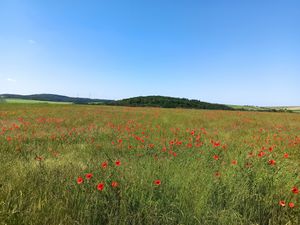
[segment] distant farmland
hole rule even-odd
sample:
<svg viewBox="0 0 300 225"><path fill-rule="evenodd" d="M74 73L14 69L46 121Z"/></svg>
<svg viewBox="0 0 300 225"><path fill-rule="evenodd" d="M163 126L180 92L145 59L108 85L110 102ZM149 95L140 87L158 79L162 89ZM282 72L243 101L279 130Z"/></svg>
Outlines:
<svg viewBox="0 0 300 225"><path fill-rule="evenodd" d="M63 102L47 101L32 100L22 99L18 99L10 98L8 99L4 99L4 102L9 103L14 103L31 104L38 104L36 103L43 104L74 104L70 102Z"/></svg>

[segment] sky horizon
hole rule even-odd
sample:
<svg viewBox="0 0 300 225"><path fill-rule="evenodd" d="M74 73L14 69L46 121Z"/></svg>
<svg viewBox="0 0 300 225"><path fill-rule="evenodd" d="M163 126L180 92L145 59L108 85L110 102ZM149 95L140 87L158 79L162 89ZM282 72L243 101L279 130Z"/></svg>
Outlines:
<svg viewBox="0 0 300 225"><path fill-rule="evenodd" d="M244 1L230 0L208 1L188 0L184 1L150 0L140 1L136 0L116 1L74 1L2 0L0 4L0 94L32 94L47 93L65 95L73 97L84 97L104 99L120 99L138 96L157 95L196 99L212 103L265 106L300 106L300 101L300 28L300 2L295 0L262 0Z"/></svg>

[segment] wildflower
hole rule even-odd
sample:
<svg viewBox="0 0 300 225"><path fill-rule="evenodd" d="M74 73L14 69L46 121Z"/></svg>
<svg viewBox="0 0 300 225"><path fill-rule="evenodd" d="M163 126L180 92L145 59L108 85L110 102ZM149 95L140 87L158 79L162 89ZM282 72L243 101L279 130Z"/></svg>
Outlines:
<svg viewBox="0 0 300 225"><path fill-rule="evenodd" d="M231 164L232 162L232 165L236 165L237 164L237 160L232 160Z"/></svg>
<svg viewBox="0 0 300 225"><path fill-rule="evenodd" d="M82 184L84 182L83 178L79 176L77 179L77 183L80 184Z"/></svg>
<svg viewBox="0 0 300 225"><path fill-rule="evenodd" d="M102 191L104 188L104 183L100 183L97 185L97 189L100 191Z"/></svg>
<svg viewBox="0 0 300 225"><path fill-rule="evenodd" d="M293 202L290 202L289 205L290 208L294 208L294 206L295 206Z"/></svg>
<svg viewBox="0 0 300 225"><path fill-rule="evenodd" d="M120 166L121 164L120 160L117 160L115 163L116 166Z"/></svg>
<svg viewBox="0 0 300 225"><path fill-rule="evenodd" d="M92 173L89 173L85 175L86 177L86 179L91 179L93 175Z"/></svg>
<svg viewBox="0 0 300 225"><path fill-rule="evenodd" d="M9 142L12 141L12 137L9 136L5 139Z"/></svg>
<svg viewBox="0 0 300 225"><path fill-rule="evenodd" d="M215 176L218 177L222 176L221 175L221 173L219 172L215 172Z"/></svg>
<svg viewBox="0 0 300 225"><path fill-rule="evenodd" d="M222 144L218 141L217 141L213 143L213 146L216 147L220 146Z"/></svg>
<svg viewBox="0 0 300 225"><path fill-rule="evenodd" d="M275 165L276 161L272 159L268 161L269 165Z"/></svg>
<svg viewBox="0 0 300 225"><path fill-rule="evenodd" d="M219 157L218 155L214 155L213 157L216 161L217 159L218 161Z"/></svg>
<svg viewBox="0 0 300 225"><path fill-rule="evenodd" d="M113 181L111 185L113 187L117 187L118 186L118 182L114 181Z"/></svg>
<svg viewBox="0 0 300 225"><path fill-rule="evenodd" d="M102 168L105 168L103 169L107 168L108 164L107 162L104 162L101 164Z"/></svg>
<svg viewBox="0 0 300 225"><path fill-rule="evenodd" d="M161 184L161 181L158 179L154 181L154 184L158 186Z"/></svg>
<svg viewBox="0 0 300 225"><path fill-rule="evenodd" d="M284 155L284 158L288 158L289 156L288 152L287 154L286 152Z"/></svg>
<svg viewBox="0 0 300 225"><path fill-rule="evenodd" d="M279 204L280 206L284 207L285 205L285 201L281 200L280 199Z"/></svg>
<svg viewBox="0 0 300 225"><path fill-rule="evenodd" d="M149 148L154 148L154 144L149 144Z"/></svg>
<svg viewBox="0 0 300 225"><path fill-rule="evenodd" d="M43 157L41 156L37 156L36 155L35 160L40 161L44 160L43 159Z"/></svg>
<svg viewBox="0 0 300 225"><path fill-rule="evenodd" d="M293 186L292 191L294 194L298 194L299 193L299 189L296 187L294 187Z"/></svg>

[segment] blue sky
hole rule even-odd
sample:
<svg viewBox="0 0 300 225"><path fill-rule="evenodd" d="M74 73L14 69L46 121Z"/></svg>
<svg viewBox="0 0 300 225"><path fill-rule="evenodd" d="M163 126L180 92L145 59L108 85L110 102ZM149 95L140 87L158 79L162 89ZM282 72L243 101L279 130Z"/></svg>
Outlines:
<svg viewBox="0 0 300 225"><path fill-rule="evenodd" d="M74 0L70 1L36 0L0 0L0 93L32 94L37 93L52 93L72 96L117 99L143 95L160 95L191 98L211 102L234 104L265 105L300 105L300 0L205 0L120 0L86 1Z"/></svg>

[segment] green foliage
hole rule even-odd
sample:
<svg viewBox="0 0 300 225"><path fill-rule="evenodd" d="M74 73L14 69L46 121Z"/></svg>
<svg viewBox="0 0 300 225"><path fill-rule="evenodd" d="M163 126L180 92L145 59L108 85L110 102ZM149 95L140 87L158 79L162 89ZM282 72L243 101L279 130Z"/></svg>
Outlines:
<svg viewBox="0 0 300 225"><path fill-rule="evenodd" d="M181 108L202 109L215 109L228 110L232 110L234 109L230 107L225 105L219 104L215 104L204 102L197 100L191 100L184 98L177 98L161 96L148 96L144 97L136 97L107 103L111 105L130 106L152 107L173 108Z"/></svg>
<svg viewBox="0 0 300 225"><path fill-rule="evenodd" d="M63 102L79 104L92 104L99 103L110 102L111 100L98 99L82 98L78 98L65 96L52 94L42 94L26 95L6 94L2 94L3 98L12 99L28 100L32 100L46 102Z"/></svg>

